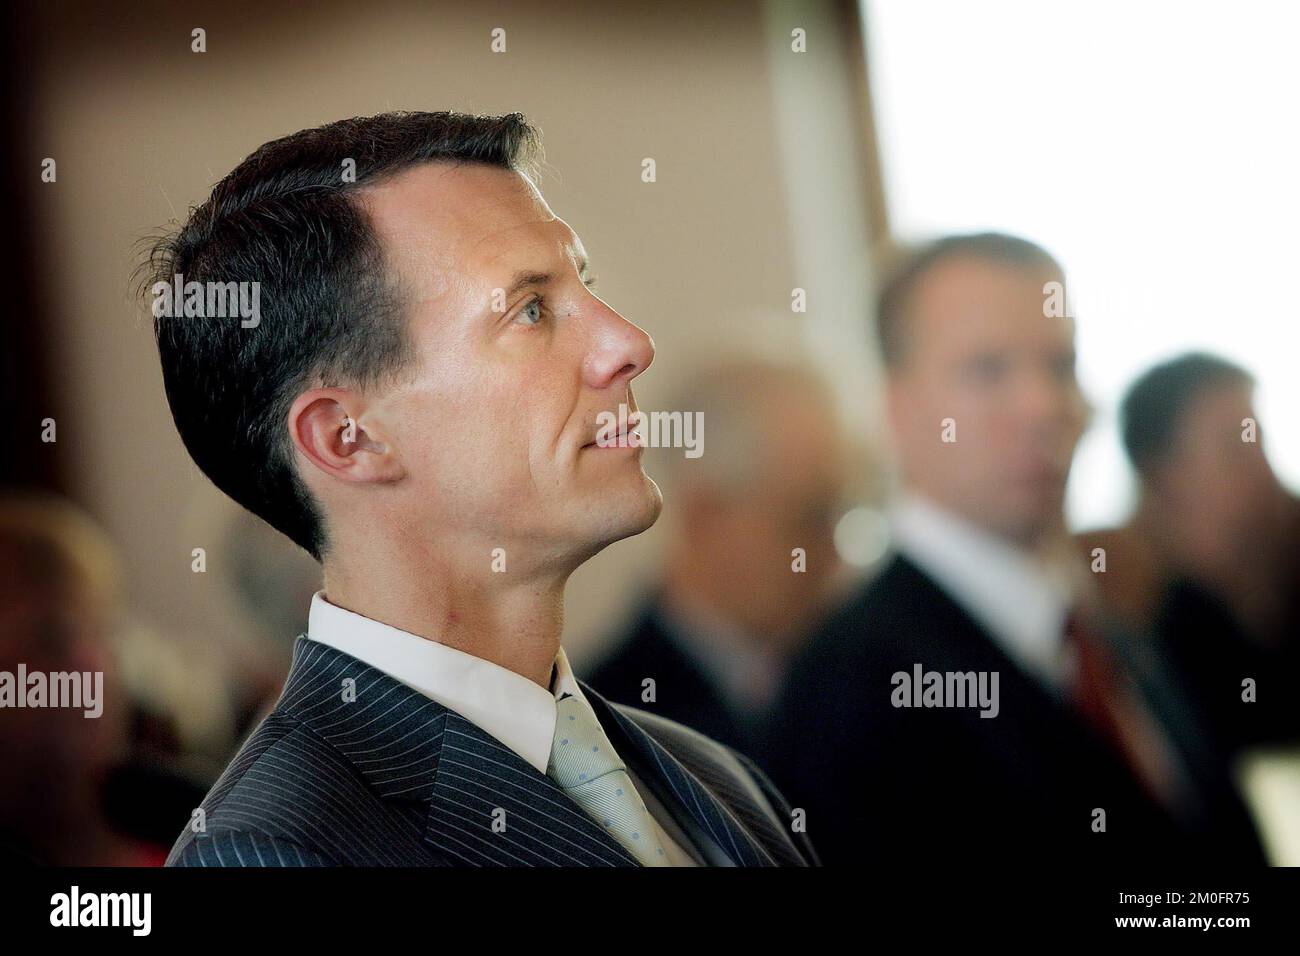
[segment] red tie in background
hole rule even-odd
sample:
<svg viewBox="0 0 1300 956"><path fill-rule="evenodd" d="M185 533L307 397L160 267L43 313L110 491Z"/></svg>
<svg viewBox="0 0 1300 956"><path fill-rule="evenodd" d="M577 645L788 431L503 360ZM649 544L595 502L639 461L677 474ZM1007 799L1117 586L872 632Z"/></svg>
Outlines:
<svg viewBox="0 0 1300 956"><path fill-rule="evenodd" d="M1073 692L1076 707L1101 738L1119 755L1132 775L1152 798L1166 805L1172 805L1172 776L1167 753L1162 750L1158 729L1143 708L1139 698L1107 649L1104 639L1089 626L1084 616L1072 611L1067 617L1064 628L1065 640L1075 651L1077 664Z"/></svg>

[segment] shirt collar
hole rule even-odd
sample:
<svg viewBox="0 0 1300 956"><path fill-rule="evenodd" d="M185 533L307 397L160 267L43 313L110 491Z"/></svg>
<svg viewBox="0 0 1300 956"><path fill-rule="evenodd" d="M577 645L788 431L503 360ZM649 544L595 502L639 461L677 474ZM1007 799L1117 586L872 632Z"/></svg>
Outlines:
<svg viewBox="0 0 1300 956"><path fill-rule="evenodd" d="M895 545L971 615L989 632L1007 654L1028 670L1058 684L1068 675L1069 657L1063 642L1064 623L1075 592L1071 569L1050 564L1016 546L914 493L904 493L890 513Z"/></svg>
<svg viewBox="0 0 1300 956"><path fill-rule="evenodd" d="M585 700L585 696L582 691L572 670L563 647L558 650L555 661L551 689L553 701L557 701L568 694Z"/></svg>
<svg viewBox="0 0 1300 956"><path fill-rule="evenodd" d="M562 647L557 652L550 691L502 666L334 605L327 600L323 590L314 594L309 614L307 638L329 645L360 660L456 712L500 741L543 774L548 770L556 721L556 700L566 693L585 699Z"/></svg>

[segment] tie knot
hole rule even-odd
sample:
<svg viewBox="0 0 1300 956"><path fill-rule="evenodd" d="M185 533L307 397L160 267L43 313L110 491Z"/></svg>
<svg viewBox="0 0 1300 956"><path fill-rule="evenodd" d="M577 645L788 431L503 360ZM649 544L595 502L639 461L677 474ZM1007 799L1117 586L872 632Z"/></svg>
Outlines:
<svg viewBox="0 0 1300 956"><path fill-rule="evenodd" d="M548 774L565 790L582 785L612 772L625 770L625 766L615 751L600 725L595 713L585 699L575 696L567 696L557 702L557 719Z"/></svg>

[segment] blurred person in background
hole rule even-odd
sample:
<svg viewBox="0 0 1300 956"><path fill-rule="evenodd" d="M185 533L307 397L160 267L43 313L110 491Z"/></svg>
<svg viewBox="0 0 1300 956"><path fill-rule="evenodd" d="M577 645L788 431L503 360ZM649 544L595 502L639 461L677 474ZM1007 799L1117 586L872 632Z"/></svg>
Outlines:
<svg viewBox="0 0 1300 956"><path fill-rule="evenodd" d="M1254 380L1248 371L1217 356L1188 352L1149 369L1130 386L1121 405L1121 431L1125 449L1140 481L1138 505L1131 523L1120 529L1080 536L1086 548L1107 547L1108 573L1097 578L1105 599L1135 627L1151 632L1177 680L1203 704L1219 744L1230 754L1255 744L1297 742L1300 734L1300 503L1281 483L1268 462L1253 402ZM1253 701L1242 684L1253 679Z"/></svg>
<svg viewBox="0 0 1300 956"><path fill-rule="evenodd" d="M659 584L641 603L630 626L588 674L591 684L614 700L646 708L697 729L763 762L768 743L763 730L792 654L823 614L840 566L832 538L845 490L845 451L831 393L818 374L801 366L743 359L713 368L695 378L669 407L686 415L701 413L706 438L703 454L693 459L670 449L664 477L672 535ZM795 547L804 549L804 570L795 572Z"/></svg>
<svg viewBox="0 0 1300 956"><path fill-rule="evenodd" d="M0 497L0 671L17 676L21 664L28 674L103 674L103 687L98 716L87 716L84 707L19 707L9 700L0 712L0 854L13 861L65 866L160 865L167 855L166 831L183 822L202 792L161 767L139 760L132 739L147 732L148 717L134 706L120 681L111 639L120 605L118 560L112 544L93 521L70 503L47 495L7 493ZM159 815L170 818L160 831L155 829Z"/></svg>
<svg viewBox="0 0 1300 956"><path fill-rule="evenodd" d="M1074 320L1049 308L1051 289L1064 290L1063 269L1045 250L1025 240L997 233L946 237L910 255L880 295L877 331L886 374L887 408L903 484L891 516L894 552L881 571L812 641L793 667L775 725L782 734L773 776L807 816L808 829L828 864L857 861L1130 860L1167 852L1173 858L1260 860L1260 849L1245 811L1212 753L1204 751L1193 708L1167 687L1136 644L1118 634L1099 607L1087 565L1079 561L1065 524L1063 506L1070 463L1090 413L1075 376ZM964 673L985 681L982 702L942 694ZM922 691L926 672L938 673L941 692L927 700Z"/></svg>

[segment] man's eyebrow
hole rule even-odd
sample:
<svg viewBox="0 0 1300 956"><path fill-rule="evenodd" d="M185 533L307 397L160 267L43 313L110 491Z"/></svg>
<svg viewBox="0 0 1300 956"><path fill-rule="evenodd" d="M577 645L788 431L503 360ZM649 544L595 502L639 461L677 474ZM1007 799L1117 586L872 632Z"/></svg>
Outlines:
<svg viewBox="0 0 1300 956"><path fill-rule="evenodd" d="M513 282L507 291L506 299L512 298L524 289L533 286L543 286L551 282L554 277L553 273L543 273L526 271L517 273Z"/></svg>
<svg viewBox="0 0 1300 956"><path fill-rule="evenodd" d="M554 273L546 272L523 271L517 273L506 293L506 299L512 298L526 288L537 286L543 286L551 282L555 277ZM584 256L577 264L580 276L586 281L590 273L589 259Z"/></svg>

